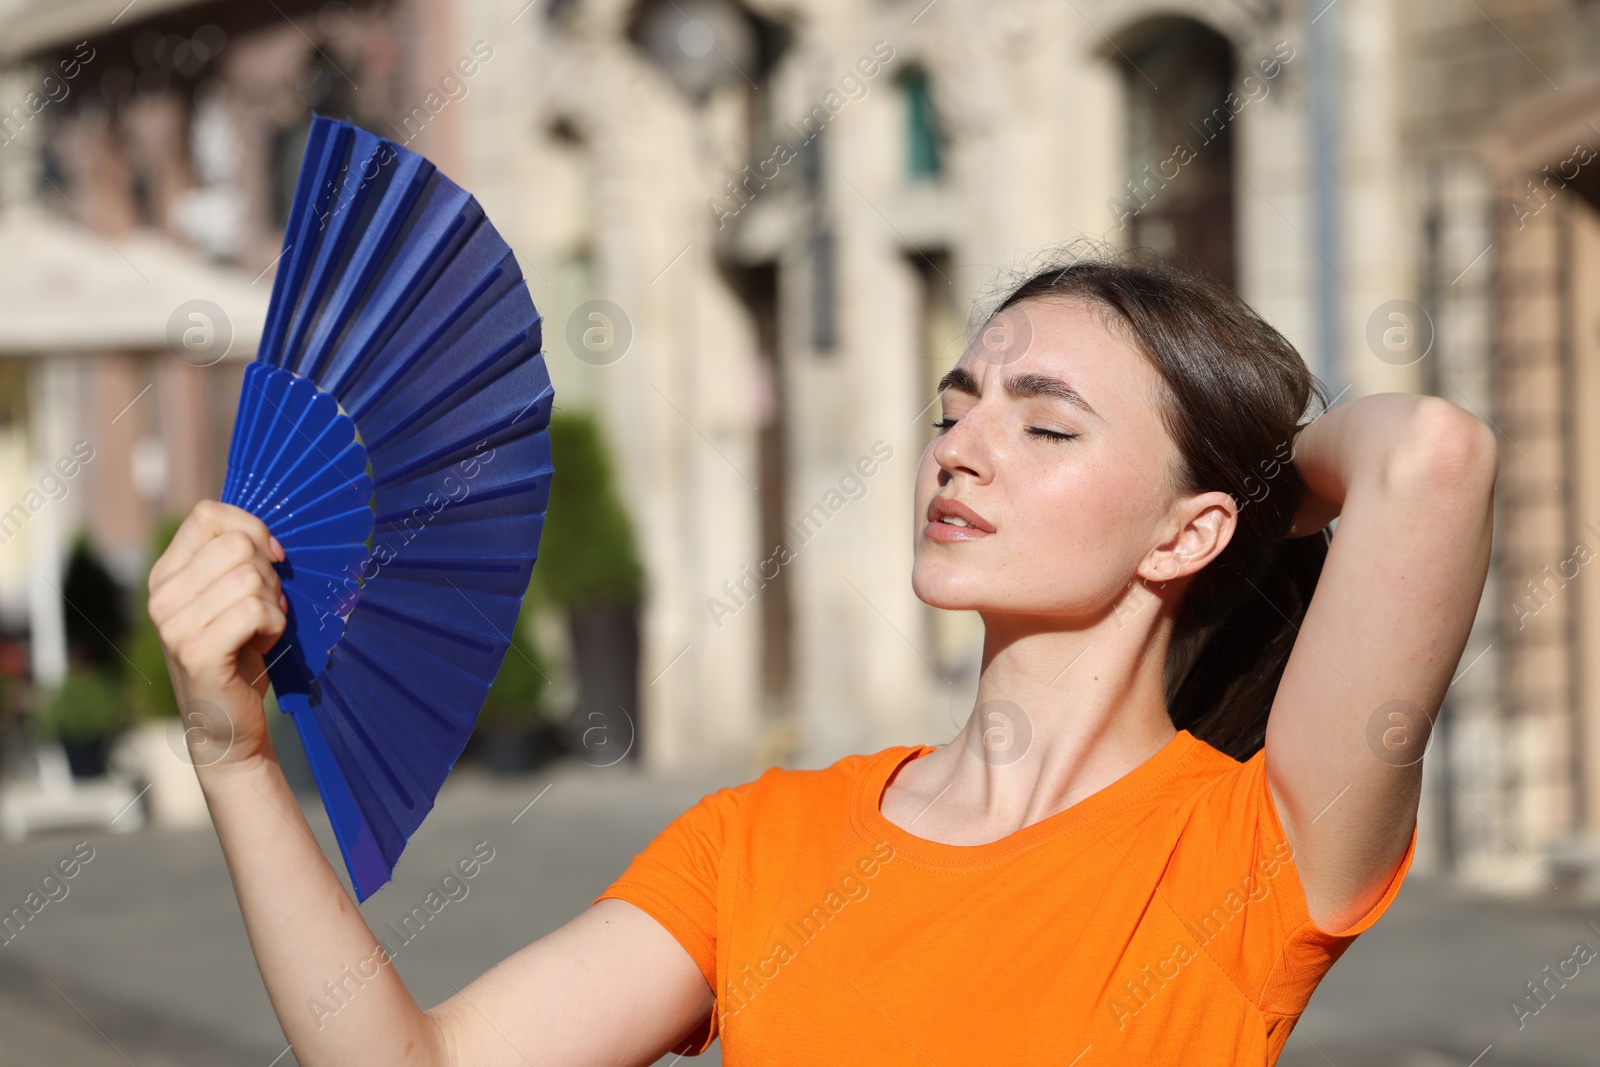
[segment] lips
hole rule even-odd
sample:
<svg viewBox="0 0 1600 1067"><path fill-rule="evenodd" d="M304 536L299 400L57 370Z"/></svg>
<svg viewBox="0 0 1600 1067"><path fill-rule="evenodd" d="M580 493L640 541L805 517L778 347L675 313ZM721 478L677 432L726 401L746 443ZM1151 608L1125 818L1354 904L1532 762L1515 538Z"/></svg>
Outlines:
<svg viewBox="0 0 1600 1067"><path fill-rule="evenodd" d="M996 528L980 515L964 504L952 498L936 495L930 502L927 515L930 525L938 527L943 531L970 530L974 534L993 534ZM965 527L955 523L944 523L946 517L958 519L965 523Z"/></svg>

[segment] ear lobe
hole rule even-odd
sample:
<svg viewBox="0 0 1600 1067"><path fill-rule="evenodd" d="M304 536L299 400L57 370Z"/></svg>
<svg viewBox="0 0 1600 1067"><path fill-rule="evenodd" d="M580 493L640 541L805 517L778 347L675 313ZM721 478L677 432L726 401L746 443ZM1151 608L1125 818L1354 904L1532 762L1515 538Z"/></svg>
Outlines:
<svg viewBox="0 0 1600 1067"><path fill-rule="evenodd" d="M1188 553L1183 548L1176 545L1163 553L1157 562L1150 564L1150 571L1145 573L1145 566L1141 565L1140 572L1145 574L1146 580L1162 586L1178 577L1184 565L1184 559Z"/></svg>

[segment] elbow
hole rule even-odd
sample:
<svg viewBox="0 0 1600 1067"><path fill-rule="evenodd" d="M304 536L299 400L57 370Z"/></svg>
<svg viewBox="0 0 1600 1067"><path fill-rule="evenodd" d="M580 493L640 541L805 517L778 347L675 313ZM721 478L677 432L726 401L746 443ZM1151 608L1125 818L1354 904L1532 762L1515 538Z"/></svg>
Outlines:
<svg viewBox="0 0 1600 1067"><path fill-rule="evenodd" d="M1492 499L1499 463L1498 447L1494 431L1484 422L1441 397L1421 396L1386 464L1385 481L1392 487L1408 493L1462 497L1486 503Z"/></svg>

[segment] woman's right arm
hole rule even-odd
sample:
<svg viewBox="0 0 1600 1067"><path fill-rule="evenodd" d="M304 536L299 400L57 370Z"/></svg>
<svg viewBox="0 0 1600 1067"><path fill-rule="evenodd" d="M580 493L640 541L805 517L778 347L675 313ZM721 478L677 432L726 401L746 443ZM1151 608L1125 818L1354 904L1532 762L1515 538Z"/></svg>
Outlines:
<svg viewBox="0 0 1600 1067"><path fill-rule="evenodd" d="M237 507L206 501L196 506L150 574L150 612L160 634L198 775L232 879L250 942L277 1018L302 1067L414 1064L432 1067L519 1065L649 1064L670 1048L712 1007L712 994L693 959L659 923L631 904L609 898L596 904L559 929L519 950L430 1012L419 1008L380 947L317 843L285 779L267 734L262 700L268 684L262 657L285 629L285 602L272 564L284 556L262 522Z"/></svg>

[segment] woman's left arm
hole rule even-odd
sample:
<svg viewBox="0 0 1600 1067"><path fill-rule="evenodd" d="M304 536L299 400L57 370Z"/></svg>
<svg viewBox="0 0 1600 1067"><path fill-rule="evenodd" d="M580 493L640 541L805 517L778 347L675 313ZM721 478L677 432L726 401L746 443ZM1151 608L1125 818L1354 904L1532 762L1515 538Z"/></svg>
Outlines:
<svg viewBox="0 0 1600 1067"><path fill-rule="evenodd" d="M1491 544L1493 491L1498 462L1494 433L1479 420L1438 397L1390 393L1365 397L1325 412L1299 433L1293 462L1307 486L1291 537L1314 533L1338 516L1328 555L1275 696L1265 737L1267 779L1291 847L1313 921L1327 931L1345 930L1370 909L1387 887L1412 835L1421 789L1421 752L1461 656L1484 586Z"/></svg>

